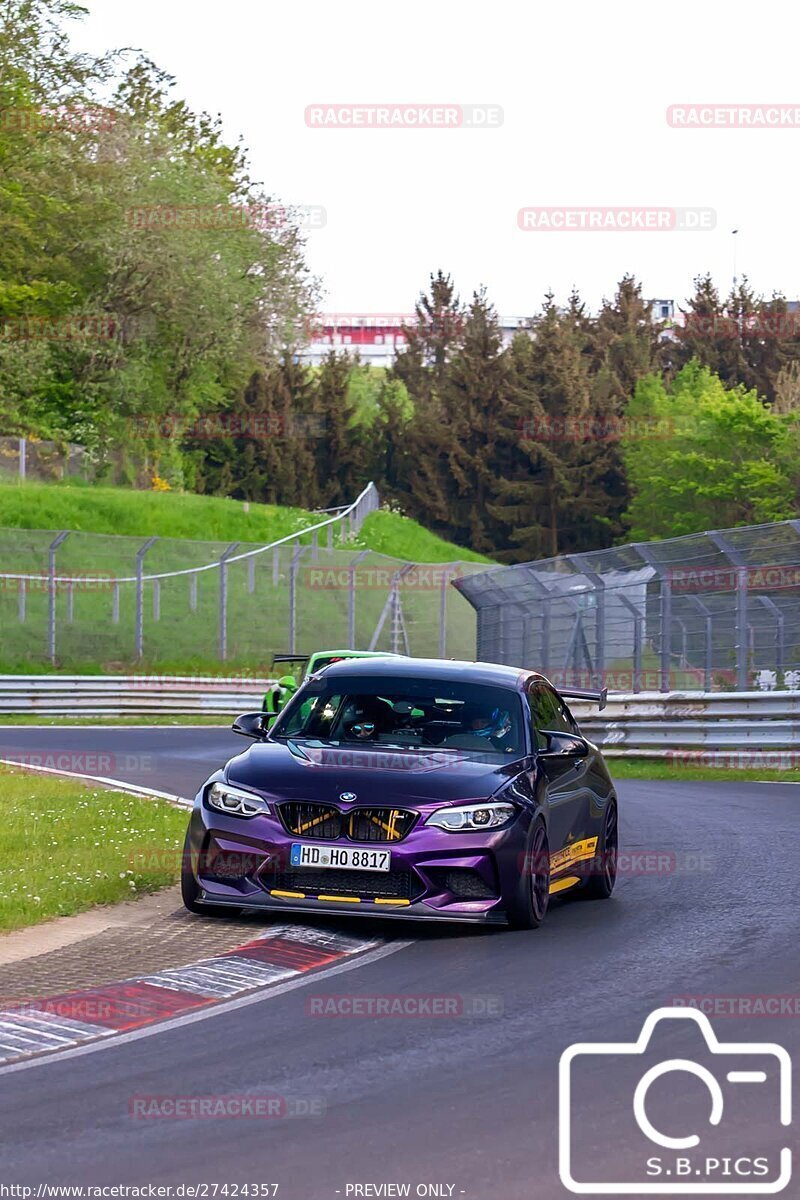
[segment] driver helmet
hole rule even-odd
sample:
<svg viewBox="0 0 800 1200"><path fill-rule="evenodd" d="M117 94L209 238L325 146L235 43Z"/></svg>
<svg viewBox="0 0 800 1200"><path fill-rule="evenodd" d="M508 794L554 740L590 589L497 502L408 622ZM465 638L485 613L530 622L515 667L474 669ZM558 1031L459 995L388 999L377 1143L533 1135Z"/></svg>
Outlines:
<svg viewBox="0 0 800 1200"><path fill-rule="evenodd" d="M479 737L487 739L501 739L508 735L511 729L511 717L509 711L498 707L491 710L477 705L465 706L464 719L466 725L470 732Z"/></svg>

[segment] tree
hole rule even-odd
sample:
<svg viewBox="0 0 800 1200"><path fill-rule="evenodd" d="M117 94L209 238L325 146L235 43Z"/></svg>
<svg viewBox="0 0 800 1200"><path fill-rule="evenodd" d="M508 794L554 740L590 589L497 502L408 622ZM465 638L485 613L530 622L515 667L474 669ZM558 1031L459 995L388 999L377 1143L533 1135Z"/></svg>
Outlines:
<svg viewBox="0 0 800 1200"><path fill-rule="evenodd" d="M652 305L643 299L641 286L633 276L625 275L618 285L613 301L604 300L597 318L588 324L589 343L592 362L592 371L603 378L603 393L619 416L632 395L638 380L661 366L663 354L663 331L653 319Z"/></svg>
<svg viewBox="0 0 800 1200"><path fill-rule="evenodd" d="M741 387L729 388L706 367L695 361L683 368L670 385L655 373L639 383L628 410L632 426L651 427L654 436L624 439L624 457L633 497L626 516L632 538L639 540L678 536L706 529L783 520L794 515L797 440L788 421L765 406L754 392Z"/></svg>
<svg viewBox="0 0 800 1200"><path fill-rule="evenodd" d="M313 424L309 426L308 436L313 439L317 495L322 506L330 507L351 502L369 481L366 476L367 458L363 429L358 421L358 399L350 390L350 376L354 366L347 355L338 355L332 350L320 367L316 380Z"/></svg>
<svg viewBox="0 0 800 1200"><path fill-rule="evenodd" d="M183 463L177 439L140 438L140 430L187 422L231 404L257 368L266 367L313 304L314 284L306 271L297 217L251 182L242 147L225 144L218 119L194 113L174 95L174 81L144 58L122 68L120 55L97 59L71 52L65 24L86 10L66 0L4 0L0 38L0 296L0 417L10 430L79 441L96 454L137 453L177 484L183 481ZM61 336L68 318L94 322L99 333L86 337ZM97 104L101 88L114 86L112 108Z"/></svg>

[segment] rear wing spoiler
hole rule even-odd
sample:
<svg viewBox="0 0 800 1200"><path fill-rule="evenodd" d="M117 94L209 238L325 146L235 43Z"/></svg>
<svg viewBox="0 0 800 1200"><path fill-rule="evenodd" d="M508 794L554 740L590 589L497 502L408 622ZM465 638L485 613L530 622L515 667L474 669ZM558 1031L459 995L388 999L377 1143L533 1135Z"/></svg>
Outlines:
<svg viewBox="0 0 800 1200"><path fill-rule="evenodd" d="M606 708L608 690L606 687L599 691L572 689L559 689L560 693L564 698L596 701L600 710Z"/></svg>
<svg viewBox="0 0 800 1200"><path fill-rule="evenodd" d="M289 662L290 663L306 663L310 661L310 655L286 654L274 654L272 658L273 665Z"/></svg>

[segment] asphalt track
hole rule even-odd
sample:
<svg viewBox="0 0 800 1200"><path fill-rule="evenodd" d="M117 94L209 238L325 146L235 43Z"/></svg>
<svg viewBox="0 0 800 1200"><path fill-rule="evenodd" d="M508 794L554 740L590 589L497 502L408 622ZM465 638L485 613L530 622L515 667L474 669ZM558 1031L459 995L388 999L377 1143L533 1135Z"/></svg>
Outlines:
<svg viewBox="0 0 800 1200"><path fill-rule="evenodd" d="M0 1072L0 1184L279 1184L279 1200L319 1200L395 1193L346 1190L363 1185L439 1185L442 1195L509 1200L566 1196L558 1174L558 1066L561 1053L575 1041L634 1041L648 1013L681 997L789 997L796 1016L713 1018L714 1031L726 1042L778 1042L800 1063L800 887L797 867L800 788L788 784L620 783L623 874L611 902L555 901L543 929L529 933L395 923L386 926L332 917L332 927L410 941L393 953L333 976L143 1038L106 1045L96 1052ZM241 741L212 729L38 730L0 730L0 757L24 757L40 750L129 756L125 779L187 796ZM708 1127L708 1092L693 1076L656 1083L647 1110L656 1124L674 1137L697 1131L712 1154L776 1156L780 1147L798 1145L797 1126L781 1129L773 1083L727 1085L725 1118L717 1131ZM632 1126L630 1059L585 1069L573 1091L573 1133L580 1157L579 1178L643 1181L646 1154L659 1153ZM310 1101L319 1115L286 1119L135 1120L128 1114L131 1096L233 1096L247 1093ZM314 997L343 994L484 999L489 1015L400 1018L311 1016ZM683 1020L662 1029L657 1058L690 1057L702 1048ZM737 1179L745 1194L758 1194L749 1181ZM798 1195L796 1177L785 1194Z"/></svg>

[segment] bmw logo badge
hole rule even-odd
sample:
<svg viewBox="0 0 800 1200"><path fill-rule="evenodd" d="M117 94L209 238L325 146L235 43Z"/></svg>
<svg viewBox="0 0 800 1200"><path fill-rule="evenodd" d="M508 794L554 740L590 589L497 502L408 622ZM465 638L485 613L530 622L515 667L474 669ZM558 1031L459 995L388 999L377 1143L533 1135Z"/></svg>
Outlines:
<svg viewBox="0 0 800 1200"><path fill-rule="evenodd" d="M346 803L350 803L354 802L357 798L356 793L350 792L342 792L339 798L341 802Z"/></svg>

